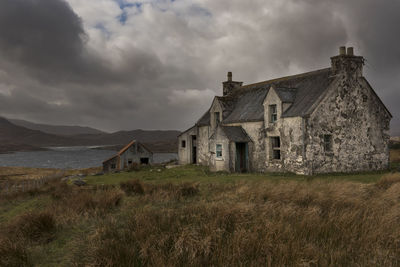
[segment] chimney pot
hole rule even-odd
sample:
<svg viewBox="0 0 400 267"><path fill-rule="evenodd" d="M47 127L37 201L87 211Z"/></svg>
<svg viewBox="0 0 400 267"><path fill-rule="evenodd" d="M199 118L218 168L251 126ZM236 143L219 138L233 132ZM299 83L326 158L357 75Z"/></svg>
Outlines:
<svg viewBox="0 0 400 267"><path fill-rule="evenodd" d="M346 55L346 47L345 46L341 46L339 49L339 55Z"/></svg>
<svg viewBox="0 0 400 267"><path fill-rule="evenodd" d="M228 72L227 77L228 77L228 81L232 81L232 72Z"/></svg>
<svg viewBox="0 0 400 267"><path fill-rule="evenodd" d="M354 48L352 47L348 47L347 50L347 55L352 56L354 55Z"/></svg>

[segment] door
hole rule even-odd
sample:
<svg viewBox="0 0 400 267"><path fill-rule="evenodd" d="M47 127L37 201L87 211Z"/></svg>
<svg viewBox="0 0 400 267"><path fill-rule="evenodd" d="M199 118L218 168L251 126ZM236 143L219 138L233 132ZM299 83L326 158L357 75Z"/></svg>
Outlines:
<svg viewBox="0 0 400 267"><path fill-rule="evenodd" d="M192 164L197 164L197 148L196 135L192 135L192 143L191 141L192 145Z"/></svg>
<svg viewBox="0 0 400 267"><path fill-rule="evenodd" d="M236 143L236 157L235 168L236 172L247 172L248 170L248 144L246 143Z"/></svg>

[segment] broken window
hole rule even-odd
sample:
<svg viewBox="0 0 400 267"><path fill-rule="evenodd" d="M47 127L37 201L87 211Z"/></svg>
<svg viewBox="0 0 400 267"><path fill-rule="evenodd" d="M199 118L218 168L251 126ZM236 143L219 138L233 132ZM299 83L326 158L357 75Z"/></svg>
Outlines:
<svg viewBox="0 0 400 267"><path fill-rule="evenodd" d="M214 114L215 118L215 126L218 126L220 122L220 113L219 112L215 112Z"/></svg>
<svg viewBox="0 0 400 267"><path fill-rule="evenodd" d="M133 160L132 162L132 159L128 159L128 163L129 165L132 164Z"/></svg>
<svg viewBox="0 0 400 267"><path fill-rule="evenodd" d="M281 159L280 141L280 137L270 137L272 152L272 159Z"/></svg>
<svg viewBox="0 0 400 267"><path fill-rule="evenodd" d="M111 165L111 169L115 169L116 168L116 164L114 163L112 164Z"/></svg>
<svg viewBox="0 0 400 267"><path fill-rule="evenodd" d="M273 123L277 121L277 105L275 104L273 105L269 105L270 122L271 123Z"/></svg>
<svg viewBox="0 0 400 267"><path fill-rule="evenodd" d="M185 148L186 146L186 141L184 140L182 140L181 145L182 148Z"/></svg>
<svg viewBox="0 0 400 267"><path fill-rule="evenodd" d="M149 158L140 158L140 164L149 164Z"/></svg>
<svg viewBox="0 0 400 267"><path fill-rule="evenodd" d="M327 134L323 136L324 147L324 151L327 152L332 152L333 148L332 147L332 136L333 135Z"/></svg>
<svg viewBox="0 0 400 267"><path fill-rule="evenodd" d="M218 158L222 158L222 144L216 144L216 157Z"/></svg>

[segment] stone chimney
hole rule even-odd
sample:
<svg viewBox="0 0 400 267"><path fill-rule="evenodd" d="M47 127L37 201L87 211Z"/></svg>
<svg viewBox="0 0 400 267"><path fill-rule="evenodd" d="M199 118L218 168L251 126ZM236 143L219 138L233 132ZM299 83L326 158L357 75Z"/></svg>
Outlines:
<svg viewBox="0 0 400 267"><path fill-rule="evenodd" d="M236 89L241 87L243 83L244 82L233 81L232 78L232 72L228 72L227 77L227 81L223 82L223 96L229 95L230 93Z"/></svg>
<svg viewBox="0 0 400 267"><path fill-rule="evenodd" d="M359 77L363 75L362 70L363 72L364 58L361 56L354 56L354 47L348 47L346 53L346 48L347 47L343 46L339 48L339 55L331 57L331 69L333 75L338 75L342 74L351 77Z"/></svg>

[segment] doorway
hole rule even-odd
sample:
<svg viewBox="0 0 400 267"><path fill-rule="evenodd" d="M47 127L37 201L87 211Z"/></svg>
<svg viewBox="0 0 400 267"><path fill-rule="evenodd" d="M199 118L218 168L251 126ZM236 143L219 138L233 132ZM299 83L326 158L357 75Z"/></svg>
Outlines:
<svg viewBox="0 0 400 267"><path fill-rule="evenodd" d="M192 164L197 164L197 148L196 135L192 135L191 138L192 143L191 141L192 144Z"/></svg>
<svg viewBox="0 0 400 267"><path fill-rule="evenodd" d="M248 143L244 143L240 142L242 143L236 143L236 151L235 170L237 172L247 172L248 170Z"/></svg>

